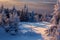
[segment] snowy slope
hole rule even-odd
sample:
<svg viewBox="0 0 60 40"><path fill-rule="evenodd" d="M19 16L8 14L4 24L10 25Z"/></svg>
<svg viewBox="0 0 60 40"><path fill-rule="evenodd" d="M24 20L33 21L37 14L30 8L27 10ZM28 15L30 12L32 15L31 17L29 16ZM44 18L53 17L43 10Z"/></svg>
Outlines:
<svg viewBox="0 0 60 40"><path fill-rule="evenodd" d="M39 22L35 23L25 22L20 22L19 25L19 33L18 31L17 35L13 36L8 33L5 32L3 28L0 28L0 40L43 40L43 36L42 33L43 33L42 29L43 27L44 29L49 27L46 25L48 25L50 24L46 22L42 22L38 23ZM42 31L42 32L41 32L41 31Z"/></svg>

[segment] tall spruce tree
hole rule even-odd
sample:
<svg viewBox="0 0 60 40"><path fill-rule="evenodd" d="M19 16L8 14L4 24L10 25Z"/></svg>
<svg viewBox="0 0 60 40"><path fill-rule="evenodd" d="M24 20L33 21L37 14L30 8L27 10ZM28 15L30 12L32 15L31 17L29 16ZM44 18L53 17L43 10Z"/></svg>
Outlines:
<svg viewBox="0 0 60 40"><path fill-rule="evenodd" d="M54 7L54 12L53 17L51 21L51 22L53 25L49 28L47 32L50 37L51 37L50 40L60 40L60 7L59 9L60 5L60 1L58 0L57 1L57 3Z"/></svg>

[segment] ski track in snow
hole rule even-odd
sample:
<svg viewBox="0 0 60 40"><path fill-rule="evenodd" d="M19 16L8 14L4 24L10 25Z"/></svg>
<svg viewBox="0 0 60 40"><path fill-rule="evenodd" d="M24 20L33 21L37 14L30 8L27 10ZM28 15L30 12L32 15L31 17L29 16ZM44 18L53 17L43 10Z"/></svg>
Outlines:
<svg viewBox="0 0 60 40"><path fill-rule="evenodd" d="M43 40L43 38L48 38L45 40L48 40L50 38L46 36L45 31L46 30L50 27L47 26L50 26L50 23L44 22L37 23L39 22L35 23L24 22L20 22L20 24L19 29L24 33L28 32L28 31L32 32L30 31L37 33L35 34L39 34L39 37L38 35L36 36L31 36L27 34L28 35L21 35L21 33L18 33L18 35L14 36L9 35L9 33L5 33L4 30L3 31L0 27L0 40Z"/></svg>

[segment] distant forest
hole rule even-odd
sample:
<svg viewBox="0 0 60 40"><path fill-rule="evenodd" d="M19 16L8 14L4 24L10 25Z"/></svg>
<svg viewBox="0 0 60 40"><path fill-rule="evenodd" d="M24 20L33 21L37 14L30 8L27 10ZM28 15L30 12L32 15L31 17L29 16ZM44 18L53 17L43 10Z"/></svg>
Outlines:
<svg viewBox="0 0 60 40"><path fill-rule="evenodd" d="M43 14L39 14L34 12L34 10L30 12L29 13L28 8L25 4L24 7L22 10L17 10L14 5L12 9L6 8L4 8L3 4L0 9L0 15L3 16L1 14L5 15L2 17L6 17L6 19L8 19L12 18L11 21L13 19L14 21L13 17L16 16L16 18L18 18L20 22L38 22L43 21L48 21L49 22L53 15ZM1 17L0 19L1 21ZM47 20L47 19L48 19L49 20Z"/></svg>

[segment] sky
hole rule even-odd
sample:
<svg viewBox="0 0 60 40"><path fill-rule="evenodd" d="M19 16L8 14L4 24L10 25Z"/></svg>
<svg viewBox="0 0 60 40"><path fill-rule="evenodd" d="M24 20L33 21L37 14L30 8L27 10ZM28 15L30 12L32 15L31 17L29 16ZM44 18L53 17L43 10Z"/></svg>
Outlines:
<svg viewBox="0 0 60 40"><path fill-rule="evenodd" d="M3 3L4 7L8 8L12 8L14 5L16 8L17 9L22 9L26 3L27 7L28 5L29 10L35 10L37 12L41 12L39 11L46 10L46 11L49 10L50 11L53 7L54 3L55 5L57 0L0 0L0 5L2 5Z"/></svg>

